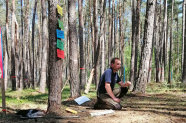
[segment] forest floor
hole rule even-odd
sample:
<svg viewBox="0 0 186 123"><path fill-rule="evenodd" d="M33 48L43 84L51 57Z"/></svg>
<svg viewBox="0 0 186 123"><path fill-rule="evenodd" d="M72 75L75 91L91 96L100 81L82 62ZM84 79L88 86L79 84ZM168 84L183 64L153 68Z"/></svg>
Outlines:
<svg viewBox="0 0 186 123"><path fill-rule="evenodd" d="M122 110L118 111L114 111L113 113L100 116L91 117L90 113L94 113L103 111L105 110L94 110L93 107L94 103L95 105L96 99L94 98L89 98L92 100L81 105L78 105L74 100L70 99L67 100L62 102L62 108L61 115L55 116L56 117L46 115L45 117L36 119L20 119L17 115L16 117L14 110L16 109L10 109L9 107L9 112L7 112L7 117L5 118L0 118L0 122L4 122L8 123L10 122L31 123L35 122L52 123L60 122L67 123L186 123L186 90L184 89L177 89L171 88L173 89L168 89L154 93L138 94L134 94L130 92L124 97L123 96L122 101L121 103L123 107ZM66 106L78 112L77 114L70 113L65 111ZM78 118L69 118L67 117L72 117L70 116L78 116ZM0 116L2 116L2 112L1 111ZM150 88L148 89L152 89L154 88Z"/></svg>

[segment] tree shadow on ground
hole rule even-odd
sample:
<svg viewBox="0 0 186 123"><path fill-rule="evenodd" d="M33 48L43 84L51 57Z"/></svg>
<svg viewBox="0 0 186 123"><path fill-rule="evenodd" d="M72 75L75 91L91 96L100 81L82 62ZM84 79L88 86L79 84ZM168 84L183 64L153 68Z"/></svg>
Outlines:
<svg viewBox="0 0 186 123"><path fill-rule="evenodd" d="M90 97L90 101L88 101L80 105L78 105L77 101L76 103L74 99L67 100L62 102L62 104L69 107L70 106L80 106L92 109L93 108L95 103L96 103L97 99L91 98Z"/></svg>
<svg viewBox="0 0 186 123"><path fill-rule="evenodd" d="M135 111L146 112L150 112L158 114L174 116L184 118L186 118L186 96L181 97L176 95L177 94L170 93L172 94L163 93L161 94L144 94L146 95L130 94L126 95L122 100L122 103L121 103L123 107L122 111Z"/></svg>
<svg viewBox="0 0 186 123"><path fill-rule="evenodd" d="M47 114L42 117L34 118L22 118L21 116L17 115L16 116L16 111L18 110L12 109L7 108L9 109L7 113L6 112L6 116L3 115L3 112L0 112L0 123L2 122L3 123L9 123L13 122L24 123L33 123L38 122L49 123L64 122L72 122L70 121L74 122L77 121L79 117L74 115L74 116L66 114L65 112L64 114L64 110L62 110L59 112L58 113L58 114L53 113Z"/></svg>

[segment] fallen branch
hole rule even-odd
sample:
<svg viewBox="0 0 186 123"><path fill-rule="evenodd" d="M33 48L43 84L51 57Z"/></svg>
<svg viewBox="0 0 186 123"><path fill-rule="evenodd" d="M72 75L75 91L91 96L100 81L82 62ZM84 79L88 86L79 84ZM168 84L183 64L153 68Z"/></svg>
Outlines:
<svg viewBox="0 0 186 123"><path fill-rule="evenodd" d="M68 78L65 83L61 91L61 93L62 93L67 83L70 79L70 76L68 76Z"/></svg>
<svg viewBox="0 0 186 123"><path fill-rule="evenodd" d="M88 94L90 88L90 84L91 85L94 73L94 68L93 68L90 75L88 82L86 86L86 88L84 92L86 94Z"/></svg>

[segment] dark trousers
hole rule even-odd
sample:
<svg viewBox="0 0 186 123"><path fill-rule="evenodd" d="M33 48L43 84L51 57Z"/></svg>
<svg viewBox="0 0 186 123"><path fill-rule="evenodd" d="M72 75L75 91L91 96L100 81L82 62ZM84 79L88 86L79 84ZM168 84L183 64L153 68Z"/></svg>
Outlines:
<svg viewBox="0 0 186 123"><path fill-rule="evenodd" d="M115 102L108 94L109 93L105 93L103 94L99 94L97 97L97 102L94 106L95 109L108 109L121 110L122 106L121 107L120 103ZM113 90L114 95L118 98L121 98L128 92L128 88L126 87L124 88L118 88Z"/></svg>

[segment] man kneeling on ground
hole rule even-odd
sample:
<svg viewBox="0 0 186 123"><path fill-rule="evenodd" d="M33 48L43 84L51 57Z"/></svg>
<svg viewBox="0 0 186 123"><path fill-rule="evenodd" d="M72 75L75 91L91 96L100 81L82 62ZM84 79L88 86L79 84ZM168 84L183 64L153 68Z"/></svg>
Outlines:
<svg viewBox="0 0 186 123"><path fill-rule="evenodd" d="M113 58L111 61L111 63L110 68L105 71L102 75L100 79L99 85L98 86L97 97L97 101L95 105L94 106L95 109L108 109L121 110L122 106L120 104L120 98L121 98L126 94L128 90L128 86L132 85L131 84L131 82L127 81L126 83L122 82L119 76L118 75L117 71L121 68L121 60L120 62L119 58ZM120 86L120 88L114 89L115 83L118 83Z"/></svg>

